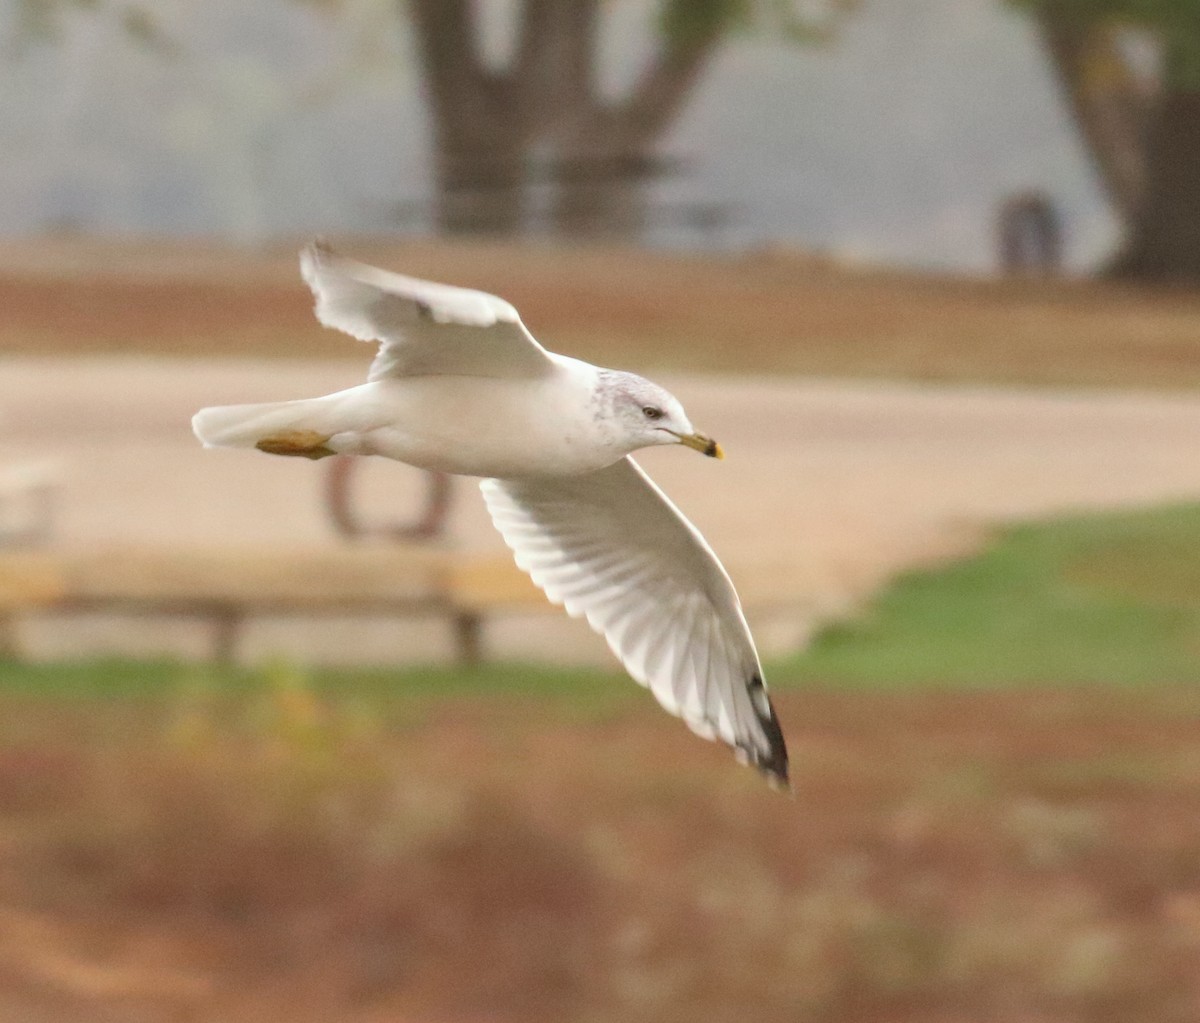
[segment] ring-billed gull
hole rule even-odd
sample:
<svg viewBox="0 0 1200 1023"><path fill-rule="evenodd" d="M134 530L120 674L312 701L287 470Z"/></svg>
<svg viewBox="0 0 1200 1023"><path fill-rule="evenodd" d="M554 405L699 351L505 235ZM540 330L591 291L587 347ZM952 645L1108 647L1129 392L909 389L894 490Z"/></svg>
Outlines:
<svg viewBox="0 0 1200 1023"><path fill-rule="evenodd" d="M760 663L733 584L704 538L629 456L652 445L680 444L721 459L720 445L694 429L677 398L638 375L601 368L545 350L529 333L511 304L486 293L406 277L352 261L315 242L301 253L301 273L316 297L316 317L325 325L380 345L365 384L318 398L202 409L193 419L193 430L205 446L249 447L273 454L318 458L335 454L380 455L426 469L482 477L481 489L493 521L518 564L553 601L600 632L629 673L697 734L724 741L776 786L788 786L788 757L780 727L766 690Z"/></svg>

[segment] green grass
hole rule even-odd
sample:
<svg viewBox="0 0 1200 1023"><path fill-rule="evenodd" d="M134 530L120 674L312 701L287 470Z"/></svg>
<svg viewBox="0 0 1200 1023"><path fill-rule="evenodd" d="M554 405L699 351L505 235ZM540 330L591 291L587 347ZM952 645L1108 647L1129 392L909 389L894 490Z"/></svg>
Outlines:
<svg viewBox="0 0 1200 1023"><path fill-rule="evenodd" d="M1200 681L1200 505L1186 505L1025 525L1003 532L983 553L957 564L900 578L855 620L823 630L809 651L775 671L776 681L806 679L830 683L879 686L985 686L1092 683L1137 684Z"/></svg>
<svg viewBox="0 0 1200 1023"><path fill-rule="evenodd" d="M1132 685L1200 681L1200 505L1186 505L1025 525L1002 532L985 551L960 563L902 577L854 620L825 628L805 654L767 665L775 687L817 684L870 687L987 687L1097 683ZM0 690L72 697L152 697L192 689L236 695L293 684L297 678L314 691L374 702L391 700L417 706L428 699L465 694L506 693L551 698L577 711L604 713L638 699L638 691L616 672L495 664L469 670L447 667L302 670L282 664L246 669L157 662L101 661L67 664L25 665L0 662Z"/></svg>
<svg viewBox="0 0 1200 1023"><path fill-rule="evenodd" d="M0 661L0 690L74 698L118 696L127 697L153 696L170 689L193 688L233 696L302 683L316 692L360 697L397 696L418 699L428 696L494 691L543 696L562 695L587 699L599 692L603 701L615 672L502 663L470 668L430 666L395 668L380 667L308 669L282 661L247 667L193 664L170 660L133 660L110 658L90 661L31 663Z"/></svg>

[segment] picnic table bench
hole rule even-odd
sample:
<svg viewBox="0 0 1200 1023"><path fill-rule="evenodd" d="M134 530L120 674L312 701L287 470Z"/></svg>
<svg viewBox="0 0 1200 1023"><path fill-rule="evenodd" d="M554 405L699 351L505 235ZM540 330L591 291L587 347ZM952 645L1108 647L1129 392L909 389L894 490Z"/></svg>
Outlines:
<svg viewBox="0 0 1200 1023"><path fill-rule="evenodd" d="M20 657L19 621L30 613L96 612L187 617L212 623L212 658L228 662L236 657L239 636L247 619L268 614L308 616L354 612L439 617L452 622L457 656L464 663L476 663L482 656L481 628L484 614L505 609L538 609L549 606L542 595L506 555L473 555L441 547L389 544L277 550L213 548L184 549L131 546L0 551L0 653Z"/></svg>
<svg viewBox="0 0 1200 1023"><path fill-rule="evenodd" d="M244 624L259 616L319 617L323 615L370 614L438 618L451 624L456 656L461 663L472 664L483 660L483 628L487 617L506 612L561 614L503 552L486 554L427 544L365 544L269 549L151 547L134 545L0 550L0 656L22 657L21 618L36 614L97 613L180 617L211 623L211 658L223 662L235 661ZM772 564L741 564L735 573L745 602L756 611L782 612L788 621L803 621L806 602L795 574Z"/></svg>

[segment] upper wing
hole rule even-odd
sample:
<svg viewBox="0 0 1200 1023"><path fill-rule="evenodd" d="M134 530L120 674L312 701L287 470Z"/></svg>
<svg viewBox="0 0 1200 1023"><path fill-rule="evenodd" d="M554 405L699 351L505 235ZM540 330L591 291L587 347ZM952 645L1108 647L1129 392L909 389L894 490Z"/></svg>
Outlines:
<svg viewBox="0 0 1200 1023"><path fill-rule="evenodd" d="M316 297L316 316L320 322L362 340L379 342L381 346L369 374L370 381L390 376L423 375L462 375L504 377L541 375L551 367L550 357L525 328L512 305L487 293L419 280L386 271L342 257L320 242L313 242L301 252L301 272Z"/></svg>
<svg viewBox="0 0 1200 1023"><path fill-rule="evenodd" d="M492 519L521 567L553 602L562 604L571 616L586 616L635 679L648 686L661 704L706 738L720 737L774 782L787 786L787 754L781 730L763 684L761 667L737 596L727 574L701 535L629 457L608 468L583 476L512 480L486 479L480 484Z"/></svg>

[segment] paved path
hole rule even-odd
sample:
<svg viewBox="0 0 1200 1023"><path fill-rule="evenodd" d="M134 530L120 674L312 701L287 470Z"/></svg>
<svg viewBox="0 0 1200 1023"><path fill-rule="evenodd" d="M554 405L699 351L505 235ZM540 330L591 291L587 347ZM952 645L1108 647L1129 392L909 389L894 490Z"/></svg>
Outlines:
<svg viewBox="0 0 1200 1023"><path fill-rule="evenodd" d="M906 566L961 549L988 523L1065 511L1200 497L1200 397L1123 393L1038 393L881 383L688 377L662 380L684 401L695 424L721 439L729 457L720 463L665 448L645 453L642 462L707 535L734 574L776 565L796 578L803 611L783 619L753 621L768 651L796 644L812 621L852 605ZM322 466L243 452L203 452L190 434L189 415L200 405L304 396L358 383L366 362L270 363L194 361L13 359L0 369L0 464L45 458L59 461L64 482L56 533L61 542L260 543L279 546L334 543L319 500ZM298 659L377 660L441 658L450 647L439 625L353 621L314 627L267 621L249 630L246 651L252 658L283 651ZM112 648L197 653L203 649L203 632L188 625L88 620L34 622L25 638L41 656ZM534 621L499 622L489 638L501 655L605 661L604 645L580 623L545 615ZM371 462L358 475L363 505L374 518L391 518L416 505L422 478L399 465ZM469 549L502 551L471 481L461 480L451 525L452 542Z"/></svg>

